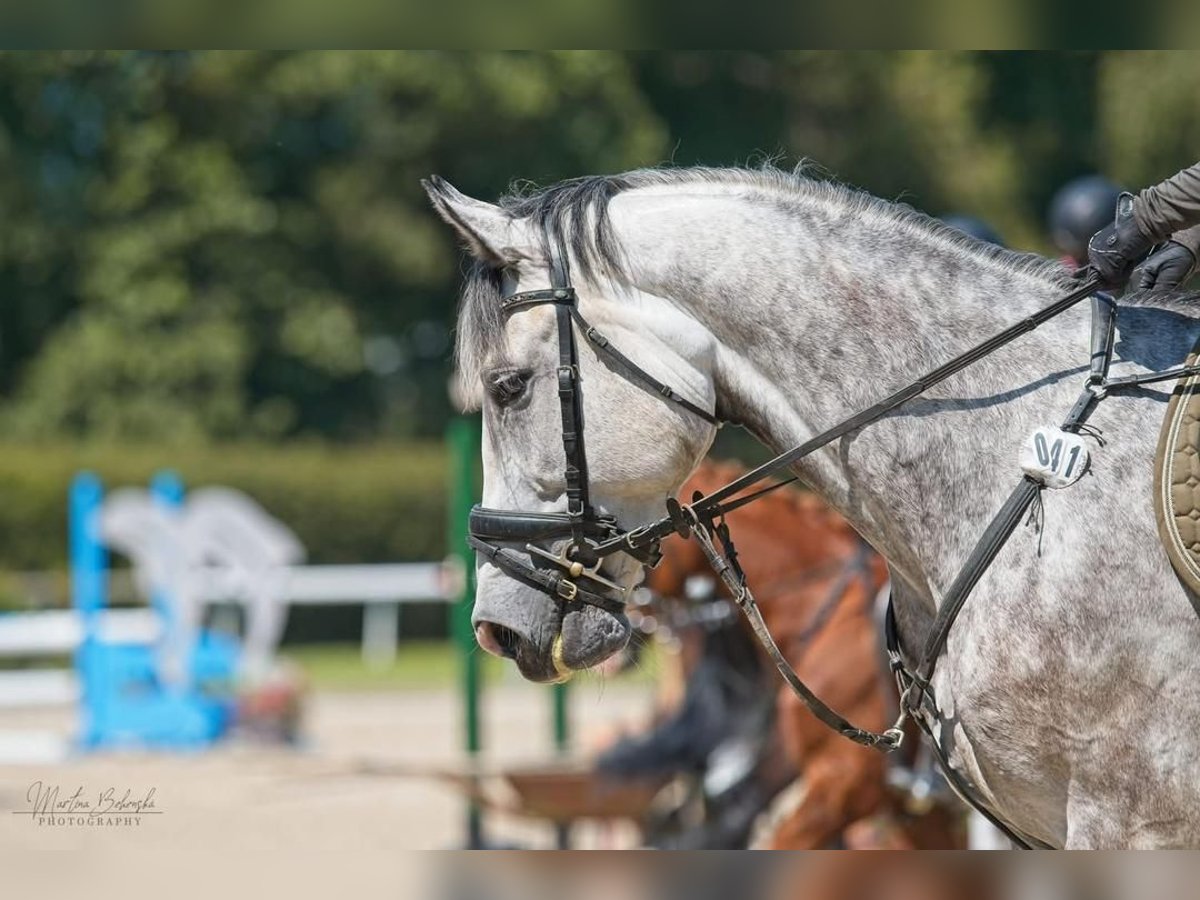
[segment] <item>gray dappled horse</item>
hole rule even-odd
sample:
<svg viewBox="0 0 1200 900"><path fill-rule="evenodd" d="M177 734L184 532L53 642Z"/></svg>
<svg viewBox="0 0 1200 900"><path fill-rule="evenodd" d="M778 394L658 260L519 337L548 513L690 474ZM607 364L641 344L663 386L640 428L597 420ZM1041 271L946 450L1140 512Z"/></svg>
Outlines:
<svg viewBox="0 0 1200 900"><path fill-rule="evenodd" d="M780 171L683 169L580 179L496 206L468 198L437 178L427 185L432 201L479 261L468 281L459 323L459 368L463 383L484 409L484 505L532 512L564 510L562 423L553 379L558 357L554 310L544 305L501 316L501 290L548 287L546 225L565 235L580 311L628 357L699 406L742 424L776 451L792 446L1066 292L1067 278L1055 265L975 242L911 210L839 186ZM1152 464L1158 429L1172 384L1113 395L1090 418L1107 443L1093 446L1092 473L1066 490L1045 492L1044 523L1019 529L980 582L953 630L932 684L942 713L935 731L984 803L1029 837L1054 846L1200 846L1200 620L1159 545L1152 502ZM1035 426L1057 423L1076 399L1088 362L1087 314L1077 307L890 415L807 458L797 471L889 560L897 592L897 615L904 648L919 648L939 600L1018 477L1017 449ZM706 452L715 428L616 376L583 340L578 347L592 502L628 528L654 519ZM484 563L473 618L483 648L513 658L527 678L546 681L595 664L622 647L630 631L622 616L596 606L561 603ZM1200 328L1183 306L1142 299L1120 309L1114 375L1165 368L1184 359ZM640 564L618 553L605 559L605 574L625 585L640 578Z"/></svg>

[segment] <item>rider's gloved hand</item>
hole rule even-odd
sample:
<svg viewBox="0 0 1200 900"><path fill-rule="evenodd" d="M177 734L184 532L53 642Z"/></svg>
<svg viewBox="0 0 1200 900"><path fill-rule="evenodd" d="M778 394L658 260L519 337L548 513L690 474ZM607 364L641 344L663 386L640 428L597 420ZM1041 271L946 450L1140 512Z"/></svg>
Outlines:
<svg viewBox="0 0 1200 900"><path fill-rule="evenodd" d="M1133 214L1134 196L1128 193L1123 193L1119 196L1113 223L1094 234L1088 243L1088 260L1092 270L1100 279L1104 288L1117 288L1125 284L1137 264L1146 257L1155 242L1141 231Z"/></svg>
<svg viewBox="0 0 1200 900"><path fill-rule="evenodd" d="M1175 289L1190 276L1196 265L1196 257L1192 250L1177 241L1169 241L1154 252L1135 270L1132 282L1134 287L1140 290L1151 290L1166 291Z"/></svg>

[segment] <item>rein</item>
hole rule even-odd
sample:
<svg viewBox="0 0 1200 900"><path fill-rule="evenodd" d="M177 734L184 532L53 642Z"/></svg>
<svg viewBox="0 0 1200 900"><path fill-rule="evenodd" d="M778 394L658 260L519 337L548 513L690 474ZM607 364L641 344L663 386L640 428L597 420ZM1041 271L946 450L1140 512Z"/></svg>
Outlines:
<svg viewBox="0 0 1200 900"><path fill-rule="evenodd" d="M919 706L951 628L971 590L996 555L1042 486L1026 477L989 528L940 607L937 623L927 642L920 666L901 687L902 701L899 716L892 726L879 733L858 727L822 701L800 678L771 637L740 565L724 514L784 485L784 481L743 497L738 494L842 437L875 422L912 399L1066 311L1095 292L1100 282L1091 278L1069 294L962 353L867 408L852 415L805 442L777 456L712 493L695 499L686 508L673 499L667 500L668 515L658 521L604 541L594 549L599 556L651 546L670 533L695 536L717 575L721 577L787 684L821 722L856 743L890 753L903 743L903 724ZM1097 398L1092 375L1068 422L1082 423ZM1111 336L1108 336L1103 361L1111 357ZM892 665L904 666L897 656Z"/></svg>
<svg viewBox="0 0 1200 900"><path fill-rule="evenodd" d="M945 380L1068 310L1100 288L1099 280L1090 279L1073 292L957 356L873 405L843 420L820 434L766 462L714 492L695 501L690 507L701 517L710 518L721 514L722 503L742 491L759 483L781 469L787 468L837 439L877 421L894 410ZM637 529L619 540L632 548L678 530L675 517L667 516L654 523ZM753 499L749 497L732 500L725 508L733 509ZM618 548L614 540L598 548L600 552Z"/></svg>
<svg viewBox="0 0 1200 900"><path fill-rule="evenodd" d="M1087 431L1086 421L1099 403L1113 391L1200 374L1200 366L1187 366L1113 379L1108 377L1114 347L1116 306L1110 296L1096 292L1097 280L1090 279L1076 291L977 346L874 405L707 496L697 498L682 513L691 520L691 528L714 569L726 583L785 680L819 720L851 741L889 753L901 747L904 723L911 717L928 737L939 762L955 792L1019 847L1029 849L1044 844L1012 827L974 797L972 787L953 766L931 724L939 715L930 682L951 630L972 591L1032 505L1040 502L1045 484L1026 473L989 524L941 601L915 670L906 665L890 596L888 605L886 637L888 660L900 694L899 713L894 725L880 733L854 726L815 695L799 677L771 637L742 572L723 514L772 490L776 485L722 504L724 500L858 427L871 423L939 382L1073 306L1086 296L1092 296L1091 360L1089 373L1079 396L1059 428L1064 432L1098 434ZM651 535L663 527L677 527L679 516L671 515L645 528ZM715 547L714 536L725 555Z"/></svg>

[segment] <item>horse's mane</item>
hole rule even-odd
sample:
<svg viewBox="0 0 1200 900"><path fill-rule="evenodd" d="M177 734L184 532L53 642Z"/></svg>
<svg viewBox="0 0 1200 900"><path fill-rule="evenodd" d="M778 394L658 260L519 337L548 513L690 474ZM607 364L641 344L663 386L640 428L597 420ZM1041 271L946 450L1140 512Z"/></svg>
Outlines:
<svg viewBox="0 0 1200 900"><path fill-rule="evenodd" d="M1039 278L1065 284L1066 275L1061 265L1036 255L1016 252L975 239L905 204L885 200L827 178L812 177L804 166L789 170L768 165L757 168L646 168L615 175L584 176L541 188L518 183L499 203L514 218L529 219L547 250L548 234L559 234L580 275L591 280L604 275L619 280L622 269L622 253L609 216L609 202L619 194L638 189L704 186L716 192L735 193L745 201L801 211L814 204L867 221L883 222L891 229L911 235L925 244L962 257L1000 267L1009 276ZM460 312L457 339L457 361L465 384L476 385L484 357L503 342L504 325L499 306L499 272L488 266L477 262L468 271Z"/></svg>
<svg viewBox="0 0 1200 900"><path fill-rule="evenodd" d="M798 206L815 203L863 218L879 218L916 235L936 238L961 250L1005 265L1014 274L1033 274L1058 280L1063 277L1062 266L1041 256L1014 251L972 237L904 203L881 199L867 192L815 174L812 167L803 163L790 170L769 165L753 168L686 167L682 168L645 168L617 175L584 176L538 189L518 182L499 202L514 218L528 218L544 237L548 229L561 234L583 276L618 275L622 257L607 214L609 201L620 193L636 189L700 185L737 193L750 202Z"/></svg>

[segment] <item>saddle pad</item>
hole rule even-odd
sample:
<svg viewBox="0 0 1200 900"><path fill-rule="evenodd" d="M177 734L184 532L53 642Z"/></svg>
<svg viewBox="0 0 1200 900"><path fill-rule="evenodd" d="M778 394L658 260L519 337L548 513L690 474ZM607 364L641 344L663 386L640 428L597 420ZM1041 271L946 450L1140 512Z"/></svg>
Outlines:
<svg viewBox="0 0 1200 900"><path fill-rule="evenodd" d="M1200 594L1200 375L1179 381L1170 399L1162 427L1156 453L1154 486L1156 514L1160 536L1173 567L1194 592ZM1194 365L1200 357L1200 344L1187 359L1187 365Z"/></svg>

